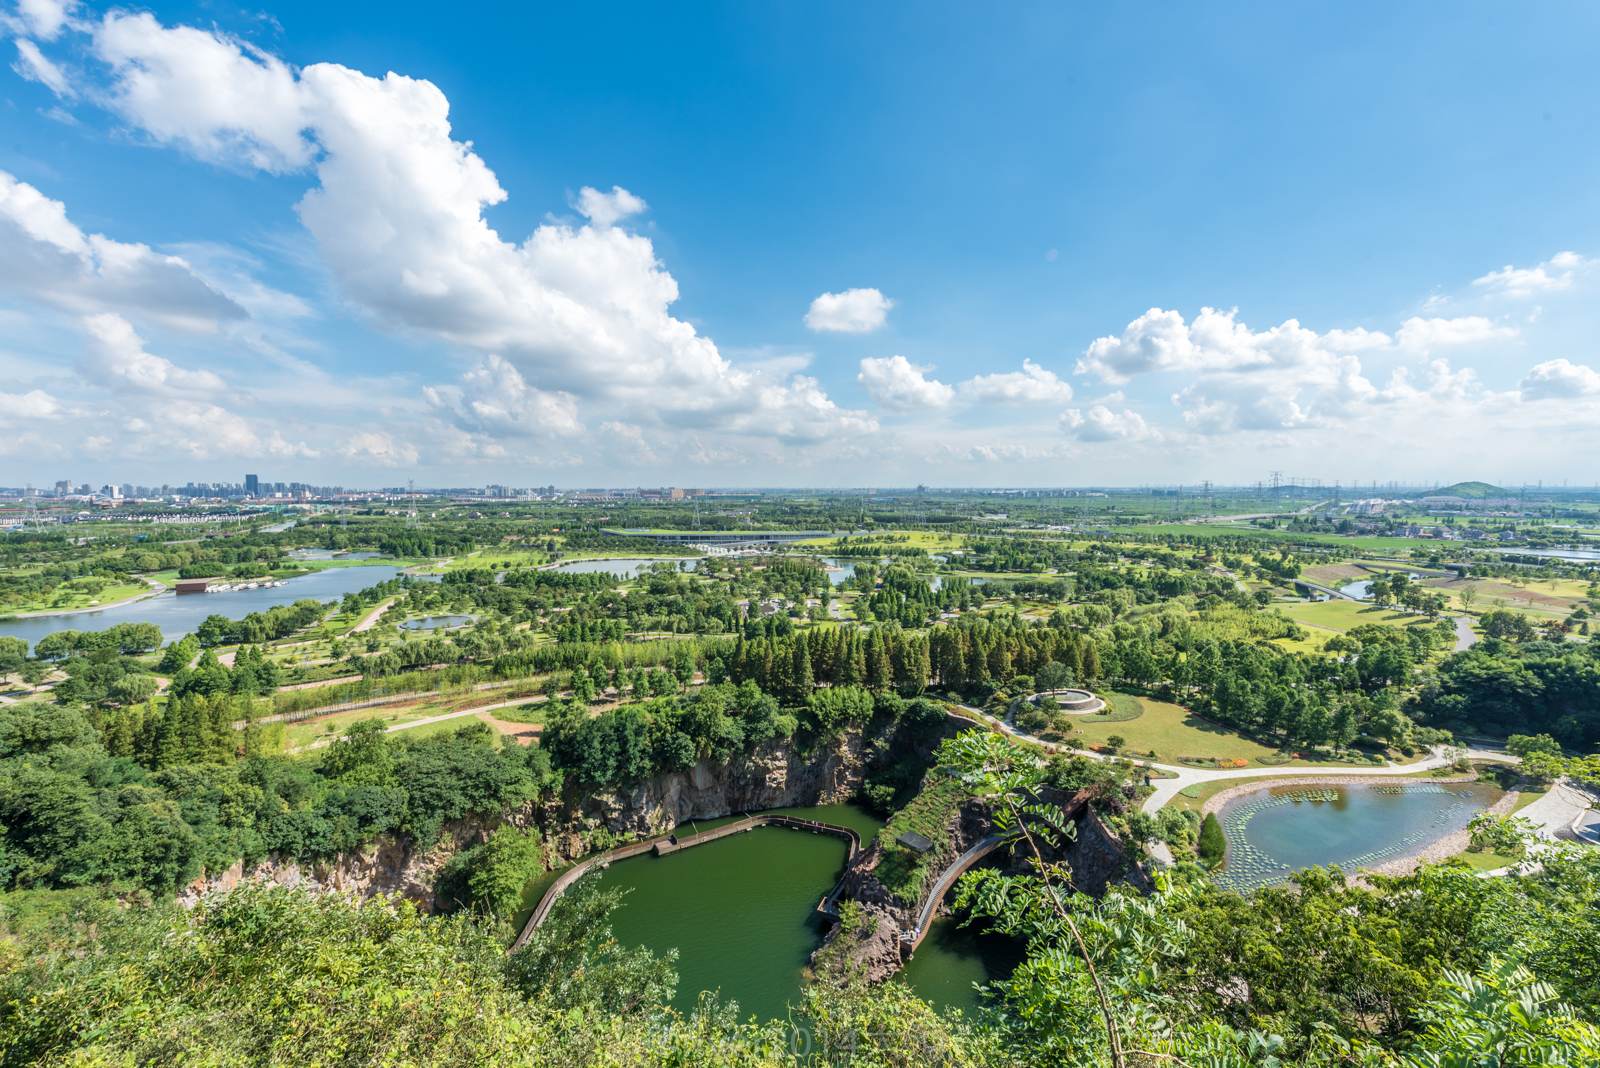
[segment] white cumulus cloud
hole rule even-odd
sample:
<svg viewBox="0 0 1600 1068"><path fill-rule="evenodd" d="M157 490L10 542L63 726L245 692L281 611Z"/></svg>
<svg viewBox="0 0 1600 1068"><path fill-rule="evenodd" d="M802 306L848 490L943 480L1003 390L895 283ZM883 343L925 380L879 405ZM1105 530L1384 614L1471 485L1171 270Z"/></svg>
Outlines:
<svg viewBox="0 0 1600 1068"><path fill-rule="evenodd" d="M1585 259L1575 252L1563 251L1533 268L1519 268L1509 265L1498 271L1493 271L1473 281L1474 285L1515 297L1524 297L1540 292L1565 290L1573 284L1575 272L1592 267L1595 261Z"/></svg>
<svg viewBox="0 0 1600 1068"><path fill-rule="evenodd" d="M212 395L224 391L227 383L211 371L185 369L164 358L144 352L145 343L127 320L114 313L101 313L84 317L82 324L89 339L88 358L78 364L77 371L90 385L116 392L125 392L161 397Z"/></svg>
<svg viewBox="0 0 1600 1068"><path fill-rule="evenodd" d="M806 325L814 331L857 333L872 332L885 324L887 312L895 303L876 288L853 288L840 293L824 293L814 299L805 318Z"/></svg>
<svg viewBox="0 0 1600 1068"><path fill-rule="evenodd" d="M32 186L0 170L0 286L23 293L79 315L110 310L134 311L183 329L212 330L222 321L244 319L245 310L199 278L182 258L157 254L145 245L118 242L100 234L86 234L68 219L64 203L48 198Z"/></svg>
<svg viewBox="0 0 1600 1068"><path fill-rule="evenodd" d="M602 228L610 227L621 219L644 212L648 206L644 200L617 186L613 186L612 193L606 194L589 187L582 188L577 199L577 209L595 225Z"/></svg>
<svg viewBox="0 0 1600 1068"><path fill-rule="evenodd" d="M1437 346L1468 344L1489 340L1516 336L1517 332L1515 328L1498 325L1488 318L1477 316L1466 316L1452 319L1414 317L1405 321L1397 333L1396 340L1401 348L1414 351L1427 351Z"/></svg>
<svg viewBox="0 0 1600 1068"><path fill-rule="evenodd" d="M17 16L0 18L0 25L6 25L18 34L25 34L47 41L55 41L63 28L74 21L73 16L81 5L74 0L16 0Z"/></svg>
<svg viewBox="0 0 1600 1068"><path fill-rule="evenodd" d="M961 383L959 388L963 394L980 403L999 404L1015 404L1062 403L1071 399L1073 395L1070 385L1048 370L1025 359L1022 371L978 376Z"/></svg>
<svg viewBox="0 0 1600 1068"><path fill-rule="evenodd" d="M1565 359L1555 359L1533 366L1519 384L1520 395L1526 400L1569 399L1600 395L1600 373L1585 365L1574 364Z"/></svg>
<svg viewBox="0 0 1600 1068"><path fill-rule="evenodd" d="M1060 422L1063 430L1082 441L1092 442L1111 441L1138 441L1161 438L1159 432L1149 426L1140 414L1128 409L1116 414L1103 405L1097 405L1084 412L1078 409L1068 409L1062 414Z"/></svg>
<svg viewBox="0 0 1600 1068"><path fill-rule="evenodd" d="M298 70L227 35L186 27L166 28L149 15L112 11L95 27L94 50L112 69L111 106L148 136L217 162L281 173L313 167L319 181L297 208L342 294L372 312L382 326L419 331L507 363L534 397L569 395L579 405L640 424L692 425L701 430L815 441L875 426L864 413L839 409L809 378L781 378L733 365L708 338L668 312L679 296L676 282L660 263L650 240L617 224L645 208L644 200L616 185L608 194L585 186L574 203L588 224L547 223L519 244L502 239L482 213L508 196L484 161L451 133L448 99L433 83L392 73L378 79L336 64L320 63ZM481 433L524 420L475 415ZM376 454L362 438L361 456Z"/></svg>
<svg viewBox="0 0 1600 1068"><path fill-rule="evenodd" d="M946 384L925 378L924 373L933 369L912 364L902 356L896 355L888 358L865 358L861 360L857 381L876 402L885 407L901 411L940 407L948 405L955 395L954 388Z"/></svg>
<svg viewBox="0 0 1600 1068"><path fill-rule="evenodd" d="M514 365L491 353L455 387L425 387L424 396L431 404L447 412L462 429L483 431L509 437L564 436L579 433L584 429L577 415L576 400L570 393L550 393L531 388Z"/></svg>

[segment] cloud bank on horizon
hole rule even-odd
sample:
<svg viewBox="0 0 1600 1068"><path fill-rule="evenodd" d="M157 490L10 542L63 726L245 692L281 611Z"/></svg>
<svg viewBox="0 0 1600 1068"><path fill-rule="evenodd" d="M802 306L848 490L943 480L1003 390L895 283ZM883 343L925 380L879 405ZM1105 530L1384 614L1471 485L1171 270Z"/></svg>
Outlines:
<svg viewBox="0 0 1600 1068"><path fill-rule="evenodd" d="M803 326L862 353L828 373L801 374L795 363L731 358L690 319L673 314L681 290L649 235L647 191L581 186L565 215L550 215L522 241L506 240L487 218L509 195L486 160L452 132L449 101L434 83L392 72L378 78L333 62L294 66L220 30L164 24L149 12L93 12L73 2L21 0L4 21L17 53L12 69L68 106L112 115L128 136L187 165L306 182L294 210L330 293L278 289L257 278L243 249L149 245L87 230L58 192L0 171L0 289L40 340L30 352L13 340L0 400L0 452L13 464L136 463L152 471L178 461L305 465L380 484L397 468L483 474L475 481L540 482L564 470L586 482L650 477L707 482L835 484L893 478L1057 484L1110 480L1095 470L1212 466L1215 477L1243 476L1240 455L1457 448L1464 462L1551 429L1600 426L1600 373L1587 363L1539 357L1535 300L1574 300L1589 294L1595 261L1565 250L1534 266L1465 271L1458 295L1432 299L1380 331L1361 326L1316 331L1293 319L1256 331L1234 310L1153 308L1087 342L1063 338L1054 369L1035 359L973 359L977 373L946 375L901 353L927 347L902 319L914 309L872 286L826 291L809 302ZM327 359L318 328L337 306L353 309L376 344L394 346L397 373L353 374ZM1468 360L1515 361L1524 369L1509 388L1487 387Z"/></svg>

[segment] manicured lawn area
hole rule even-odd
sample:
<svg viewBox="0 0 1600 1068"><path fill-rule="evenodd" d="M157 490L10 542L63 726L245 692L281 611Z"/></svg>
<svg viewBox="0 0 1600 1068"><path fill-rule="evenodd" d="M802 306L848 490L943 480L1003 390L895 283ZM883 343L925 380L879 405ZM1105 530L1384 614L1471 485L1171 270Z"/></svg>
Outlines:
<svg viewBox="0 0 1600 1068"><path fill-rule="evenodd" d="M1264 778L1234 778L1210 781L1200 784L1196 795L1191 797L1181 792L1164 806L1184 810L1201 811L1206 802L1219 793L1232 787L1250 784L1264 784L1272 780Z"/></svg>
<svg viewBox="0 0 1600 1068"><path fill-rule="evenodd" d="M1548 793L1548 788L1539 788L1523 787L1512 810L1512 815L1543 797Z"/></svg>
<svg viewBox="0 0 1600 1068"><path fill-rule="evenodd" d="M1456 855L1456 859L1462 860L1475 870L1482 871L1489 871L1507 867L1519 862L1521 858L1506 857L1492 852L1481 852L1475 853L1466 851Z"/></svg>
<svg viewBox="0 0 1600 1068"><path fill-rule="evenodd" d="M1274 607L1284 615L1299 622L1343 632L1359 625L1378 623L1394 626L1432 626L1433 622L1422 616L1356 602L1330 600L1322 602L1294 602L1278 603Z"/></svg>
<svg viewBox="0 0 1600 1068"><path fill-rule="evenodd" d="M1139 698L1146 711L1138 719L1118 722L1084 723L1082 717L1069 717L1079 732L1074 736L1081 746L1104 744L1110 735L1118 735L1125 739L1123 753L1135 759L1142 759L1152 748L1157 752L1157 763L1176 764L1181 755L1219 758L1240 757L1250 760L1252 767L1300 768L1347 765L1294 760L1281 765L1261 763L1260 758L1275 756L1275 749L1246 738L1229 729L1206 722L1177 705L1148 698Z"/></svg>
<svg viewBox="0 0 1600 1068"><path fill-rule="evenodd" d="M353 710L287 724L285 734L286 747L292 750L309 747L313 742L328 735L341 733L355 722L376 718L383 720L388 727L448 712L443 701L428 699L412 704L408 703Z"/></svg>
<svg viewBox="0 0 1600 1068"><path fill-rule="evenodd" d="M87 592L71 587L59 588L48 596L6 606L5 613L61 612L85 609L106 607L129 598L152 592L152 588L143 582L108 586L92 598Z"/></svg>

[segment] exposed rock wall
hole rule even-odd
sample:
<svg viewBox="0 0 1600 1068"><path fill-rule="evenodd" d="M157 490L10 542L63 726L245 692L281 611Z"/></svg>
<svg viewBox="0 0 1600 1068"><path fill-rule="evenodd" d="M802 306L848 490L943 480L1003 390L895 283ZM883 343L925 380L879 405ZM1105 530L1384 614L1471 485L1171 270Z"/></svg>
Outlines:
<svg viewBox="0 0 1600 1068"><path fill-rule="evenodd" d="M191 907L206 891L231 889L247 881L303 886L357 895L400 894L430 911L437 906L435 881L441 867L460 850L484 842L503 822L524 828L537 825L545 834L555 861L573 860L589 851L585 833L602 826L615 836L660 834L683 821L779 807L819 805L846 801L858 791L867 768L867 743L856 733L801 754L789 742L774 743L718 764L703 760L683 772L659 774L629 789L588 792L571 785L561 796L496 815L470 818L446 824L436 845L423 851L410 836L384 836L358 852L310 863L275 858L247 867L240 862L221 873L207 873L179 892L178 901Z"/></svg>
<svg viewBox="0 0 1600 1068"><path fill-rule="evenodd" d="M846 801L858 791L866 770L866 746L859 734L851 734L801 755L790 743L773 743L716 765L703 759L683 772L660 773L629 788L584 792L570 785L557 811L549 813L560 827L569 828L568 839L577 839L576 832L604 826L614 834L650 835L663 833L682 822L781 807L832 804ZM562 852L570 858L581 854L582 843L576 842L577 853L571 852L572 842Z"/></svg>
<svg viewBox="0 0 1600 1068"><path fill-rule="evenodd" d="M303 863L274 857L248 867L240 861L221 873L206 873L178 892L177 902L191 908L204 893L216 890L226 891L250 881L339 892L365 898L380 894L397 894L413 901L428 912L437 906L434 883L439 870L458 850L484 842L492 831L506 822L523 828L534 824L532 803L488 820L473 818L446 823L434 847L421 851L411 836L382 836L362 850L321 861Z"/></svg>

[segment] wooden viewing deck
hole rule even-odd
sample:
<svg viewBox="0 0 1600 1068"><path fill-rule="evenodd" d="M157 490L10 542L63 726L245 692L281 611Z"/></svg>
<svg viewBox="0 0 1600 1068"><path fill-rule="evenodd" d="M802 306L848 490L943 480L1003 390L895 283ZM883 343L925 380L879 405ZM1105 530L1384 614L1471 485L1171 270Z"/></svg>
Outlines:
<svg viewBox="0 0 1600 1068"><path fill-rule="evenodd" d="M843 837L850 843L846 866L855 858L861 847L860 835L851 828L780 814L756 814L717 828L673 839L675 835L663 835L619 847L581 861L559 877L545 893L509 951L513 953L522 947L547 917L555 902L567 888L595 867L604 867L615 861L652 852L662 856L763 826L784 826L794 830ZM836 915L836 901L844 883L842 879L819 905L817 910L830 915Z"/></svg>

